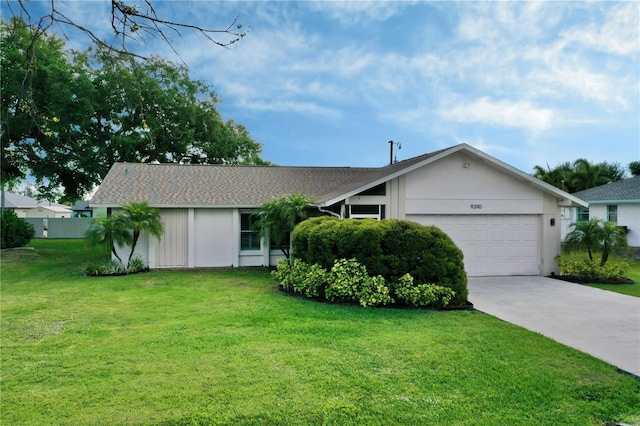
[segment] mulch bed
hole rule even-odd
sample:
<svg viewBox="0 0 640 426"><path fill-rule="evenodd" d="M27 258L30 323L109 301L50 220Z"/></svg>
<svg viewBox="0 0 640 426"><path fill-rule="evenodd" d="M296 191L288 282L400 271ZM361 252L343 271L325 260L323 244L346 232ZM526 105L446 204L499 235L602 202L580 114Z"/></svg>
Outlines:
<svg viewBox="0 0 640 426"><path fill-rule="evenodd" d="M615 285L634 284L635 282L634 280L627 278L619 278L615 277L602 280L595 282L588 280L583 280L575 276L569 275L551 275L550 278L552 278L564 281L581 284L611 284Z"/></svg>

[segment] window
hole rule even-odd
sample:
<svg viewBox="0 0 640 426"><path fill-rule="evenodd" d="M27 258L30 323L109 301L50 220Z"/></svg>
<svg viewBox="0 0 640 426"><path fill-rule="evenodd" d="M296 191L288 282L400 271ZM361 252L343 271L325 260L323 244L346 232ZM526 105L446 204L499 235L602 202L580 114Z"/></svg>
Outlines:
<svg viewBox="0 0 640 426"><path fill-rule="evenodd" d="M240 242L240 249L244 251L247 250L260 250L260 243L258 235L258 232L253 230L253 224L255 223L255 219L252 213L241 213L240 218L241 225Z"/></svg>
<svg viewBox="0 0 640 426"><path fill-rule="evenodd" d="M376 186L366 190L356 195L363 195L361 196L370 195L386 195L386 183L383 183Z"/></svg>
<svg viewBox="0 0 640 426"><path fill-rule="evenodd" d="M349 205L349 218L359 219L372 218L380 220L385 218L385 205Z"/></svg>
<svg viewBox="0 0 640 426"><path fill-rule="evenodd" d="M617 216L618 212L617 205L607 205L607 221L612 222L617 222Z"/></svg>
<svg viewBox="0 0 640 426"><path fill-rule="evenodd" d="M578 208L577 215L577 220L578 222L583 221L588 221L589 219L589 209L587 208Z"/></svg>

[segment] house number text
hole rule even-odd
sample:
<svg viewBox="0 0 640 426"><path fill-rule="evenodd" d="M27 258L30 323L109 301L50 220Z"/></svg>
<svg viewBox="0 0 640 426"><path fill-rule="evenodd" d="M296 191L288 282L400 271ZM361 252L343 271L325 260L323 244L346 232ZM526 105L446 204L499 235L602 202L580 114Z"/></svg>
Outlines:
<svg viewBox="0 0 640 426"><path fill-rule="evenodd" d="M470 208L474 210L478 210L483 208L482 204L470 204Z"/></svg>

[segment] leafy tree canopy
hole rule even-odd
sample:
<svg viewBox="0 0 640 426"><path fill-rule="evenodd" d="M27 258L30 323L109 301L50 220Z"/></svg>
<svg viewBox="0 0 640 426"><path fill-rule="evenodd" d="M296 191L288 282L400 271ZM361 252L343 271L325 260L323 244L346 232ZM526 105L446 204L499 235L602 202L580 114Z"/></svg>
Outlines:
<svg viewBox="0 0 640 426"><path fill-rule="evenodd" d="M78 52L66 51L63 40L44 34L34 39L32 33L38 30L17 17L8 22L0 21L0 36L3 49L2 56L0 127L2 184L12 184L31 176L35 177L39 192L46 198L55 199L56 190L63 188L62 202L78 200L100 183L114 162L171 162L219 164L267 164L260 157L261 145L252 139L246 128L232 121L224 121L216 109L218 100L207 83L190 79L187 67L156 58L138 61L132 56L115 54L111 51L95 51Z"/></svg>
<svg viewBox="0 0 640 426"><path fill-rule="evenodd" d="M576 192L623 179L625 176L625 168L618 163L603 162L594 164L585 159L581 158L571 162L562 162L552 169L547 163L546 168L538 165L535 166L533 176L556 187L564 190L570 193Z"/></svg>

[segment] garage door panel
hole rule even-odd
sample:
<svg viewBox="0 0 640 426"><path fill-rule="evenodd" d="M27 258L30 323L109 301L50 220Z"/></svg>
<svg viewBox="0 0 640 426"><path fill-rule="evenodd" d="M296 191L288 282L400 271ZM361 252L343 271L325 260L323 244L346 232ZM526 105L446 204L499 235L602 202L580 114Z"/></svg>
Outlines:
<svg viewBox="0 0 640 426"><path fill-rule="evenodd" d="M539 220L537 215L410 215L407 219L426 225L433 225L437 226L449 235L463 252L465 257L465 268L469 276L518 275L539 275Z"/></svg>

